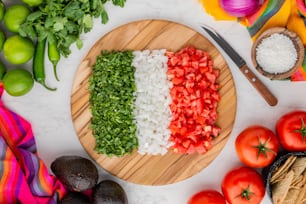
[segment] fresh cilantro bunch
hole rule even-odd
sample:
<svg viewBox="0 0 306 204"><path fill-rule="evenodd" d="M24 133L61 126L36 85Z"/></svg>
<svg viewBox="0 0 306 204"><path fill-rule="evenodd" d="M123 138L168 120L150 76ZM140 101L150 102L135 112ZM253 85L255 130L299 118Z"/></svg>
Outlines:
<svg viewBox="0 0 306 204"><path fill-rule="evenodd" d="M70 48L71 44L76 43L77 47L80 49L83 45L80 35L83 33L89 32L93 26L93 19L100 17L103 24L107 23L108 19L107 13L103 5L110 0L46 0L37 7L33 8L33 12L28 16L26 20L21 26L18 33L22 36L31 38L33 40L41 41L46 39L50 43L57 43L57 48L61 55L67 57L71 52ZM112 0L112 3L117 6L123 7L126 0Z"/></svg>

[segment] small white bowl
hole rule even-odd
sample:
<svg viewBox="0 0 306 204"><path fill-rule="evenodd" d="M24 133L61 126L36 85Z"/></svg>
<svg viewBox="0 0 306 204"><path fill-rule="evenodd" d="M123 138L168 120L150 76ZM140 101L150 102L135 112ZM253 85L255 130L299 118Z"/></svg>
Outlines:
<svg viewBox="0 0 306 204"><path fill-rule="evenodd" d="M267 77L271 79L286 79L290 77L302 64L304 59L304 47L303 43L298 35L294 32L282 27L275 27L269 29L265 31L254 41L251 52L251 57L254 65L258 72ZM286 71L281 73L272 73L265 71L268 70L261 67L256 58L257 47L261 44L263 40L267 38L276 33L285 35L291 39L297 52L297 59L293 67L292 67Z"/></svg>

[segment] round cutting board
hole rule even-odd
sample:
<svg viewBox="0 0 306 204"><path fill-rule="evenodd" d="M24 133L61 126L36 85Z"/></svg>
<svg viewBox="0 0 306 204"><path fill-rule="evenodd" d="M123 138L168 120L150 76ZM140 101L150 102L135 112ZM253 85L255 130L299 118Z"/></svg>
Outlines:
<svg viewBox="0 0 306 204"><path fill-rule="evenodd" d="M181 181L196 174L209 165L224 147L232 130L235 118L236 110L236 95L234 83L231 73L226 62L214 45L203 36L190 28L174 22L159 20L143 20L123 25L113 30L100 38L89 51L80 64L75 76L72 89L71 102L71 111L74 127L81 144L90 156L102 167L111 174L129 182L147 185L160 185L169 184ZM123 50L166 49L170 51L176 51L188 45L191 45L208 52L213 59L215 68L220 69L220 73L219 82L221 86L220 91L221 99L218 105L218 110L219 117L216 124L221 127L221 132L219 136L214 139L214 147L204 154L194 154L188 155L176 154L170 150L165 156L140 155L135 150L133 154L120 157L114 157L110 158L102 154L98 154L95 150L95 140L92 134L90 127L91 114L89 100L89 78L91 74L91 68L95 61L101 50Z"/></svg>

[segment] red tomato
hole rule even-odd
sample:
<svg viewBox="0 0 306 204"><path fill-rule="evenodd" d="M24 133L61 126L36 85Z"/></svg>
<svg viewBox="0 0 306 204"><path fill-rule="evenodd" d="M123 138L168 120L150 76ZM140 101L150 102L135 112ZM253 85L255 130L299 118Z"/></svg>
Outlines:
<svg viewBox="0 0 306 204"><path fill-rule="evenodd" d="M261 176L257 171L251 168L247 167L239 167L232 170L226 174L222 182L222 191L224 196L226 200L229 204L259 204L263 198L265 194L265 186Z"/></svg>
<svg viewBox="0 0 306 204"><path fill-rule="evenodd" d="M276 156L279 150L279 144L278 139L274 133L269 129L265 127L257 125L255 125L247 128L240 133L236 139L235 144L236 152L239 158L245 165L256 168L261 168L267 166L272 163Z"/></svg>
<svg viewBox="0 0 306 204"><path fill-rule="evenodd" d="M170 107L172 114L172 119L169 128L171 132L170 141L174 143L172 147L174 152L183 153L192 153L197 152L201 154L206 152L212 145L212 139L220 134L220 128L215 123L218 117L217 110L217 105L220 100L220 96L218 92L219 86L218 80L219 72L218 70L213 68L213 62L207 52L191 47L186 47L177 52L168 52L167 55L169 59L168 64L167 77L172 82L173 86L170 91L170 93L172 100Z"/></svg>
<svg viewBox="0 0 306 204"><path fill-rule="evenodd" d="M283 148L289 151L306 151L306 128L305 124L306 120L306 112L301 110L295 110L283 115L279 119L276 124L276 132L281 144Z"/></svg>
<svg viewBox="0 0 306 204"><path fill-rule="evenodd" d="M188 204L226 204L225 200L222 194L215 190L209 189L198 192L198 193L195 194L189 199Z"/></svg>

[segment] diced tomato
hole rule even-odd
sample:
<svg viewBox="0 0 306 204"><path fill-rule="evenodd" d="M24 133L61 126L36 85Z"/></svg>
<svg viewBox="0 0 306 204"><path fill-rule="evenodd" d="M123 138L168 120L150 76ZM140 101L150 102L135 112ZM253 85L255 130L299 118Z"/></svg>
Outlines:
<svg viewBox="0 0 306 204"><path fill-rule="evenodd" d="M218 92L220 86L218 82L219 70L213 68L213 62L208 53L202 50L189 46L177 52L167 52L168 59L168 67L167 76L173 85L170 91L172 102L170 109L172 113L172 119L169 128L171 132L170 140L174 143L172 147L174 152L191 154L197 152L201 154L205 153L212 145L213 138L218 136L220 132L220 128L215 124L218 116L217 111L218 102L220 101L220 96Z"/></svg>
<svg viewBox="0 0 306 204"><path fill-rule="evenodd" d="M174 56L174 52L168 51L166 51L166 56L170 57Z"/></svg>
<svg viewBox="0 0 306 204"><path fill-rule="evenodd" d="M174 85L178 85L183 83L184 82L184 78L182 77L173 77L172 80L171 80Z"/></svg>
<svg viewBox="0 0 306 204"><path fill-rule="evenodd" d="M196 146L196 149L198 153L202 154L206 152L207 152L208 148L207 142L205 146L205 143L203 143L199 142Z"/></svg>
<svg viewBox="0 0 306 204"><path fill-rule="evenodd" d="M187 139L186 139L182 141L182 146L187 149L190 147L191 141Z"/></svg>
<svg viewBox="0 0 306 204"><path fill-rule="evenodd" d="M206 72L205 75L207 79L208 80L212 83L214 83L216 81L217 77L214 73L212 73Z"/></svg>
<svg viewBox="0 0 306 204"><path fill-rule="evenodd" d="M185 153L192 154L196 152L196 148L194 144L190 144L188 148L187 147L185 151L187 152ZM184 153L183 151L182 153Z"/></svg>

